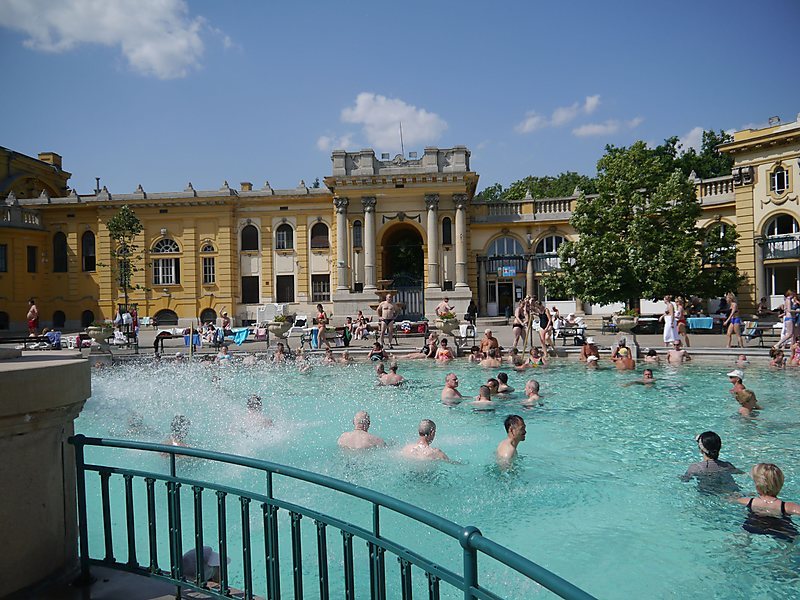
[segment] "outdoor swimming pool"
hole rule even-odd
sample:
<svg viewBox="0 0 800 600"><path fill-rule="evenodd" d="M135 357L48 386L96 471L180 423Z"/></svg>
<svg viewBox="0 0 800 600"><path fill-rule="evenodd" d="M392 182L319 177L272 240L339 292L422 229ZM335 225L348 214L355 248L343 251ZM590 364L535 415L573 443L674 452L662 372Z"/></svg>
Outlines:
<svg viewBox="0 0 800 600"><path fill-rule="evenodd" d="M743 532L744 508L717 497L698 493L696 484L679 481L688 464L699 459L693 436L710 428L723 439L722 457L746 472L756 462L775 462L787 475L782 497L800 501L800 473L795 458L800 450L797 392L800 370L777 372L749 367L745 379L765 409L757 420L747 422L738 417L725 374L733 365L727 363L655 368L655 388L620 385L642 374L608 369L589 373L577 362L561 361L546 368L510 374L510 384L520 391L531 375L540 381L545 405L524 411L513 397L493 413L475 413L466 406L447 408L438 401L446 372L458 372L462 394L474 394L487 377L497 374L463 362L443 367L410 360L399 365L410 384L401 389L376 387L372 365L316 367L308 374L299 374L294 366L216 367L203 364L129 365L101 370L93 375L93 394L76 424L76 433L163 442L174 414L187 414L192 422L189 439L192 446L264 459L327 474L406 500L459 523L476 525L485 534L600 598L662 597L793 598L800 595L800 552L795 545ZM433 418L438 427L435 445L461 464L410 464L396 455L401 446L415 439L420 418ZM356 455L339 450L335 442L342 431L352 428L353 413L366 408L372 420L371 432L386 439L391 448ZM528 439L519 446L520 458L514 471L502 474L494 465L493 450L505 434L501 421L512 412L525 417ZM281 487L295 495L299 504L322 506L355 522L369 523L370 515L362 506L331 495L315 494L302 483ZM197 478L240 485L250 475L239 469L188 461L177 468ZM444 542L412 528L396 533L389 518L382 529L412 548L434 555ZM259 432L245 425L245 399L256 392L264 399L265 413L275 421L275 427ZM516 580L493 582L509 599L549 595L533 585ZM122 482L112 480L115 528L124 528ZM139 468L166 471L166 458L126 454ZM206 543L215 546L214 504L207 500ZM126 426L133 411L144 416L143 432L132 435ZM186 509L184 550L192 547L190 510ZM232 584L236 584L238 549L230 542ZM441 564L459 566L461 554L442 552ZM340 544L328 543L332 566L341 559ZM100 505L95 484L89 494L89 514ZM748 475L735 476L746 494L754 492ZM93 555L102 547L101 527L90 541ZM144 526L138 544L146 557L147 534ZM88 456L101 463L106 450L100 448ZM387 563L390 584L396 580L396 567ZM113 540L124 557L124 535ZM317 568L309 560L307 577L312 580ZM357 576L358 591L370 585ZM303 551L316 552L310 542Z"/></svg>

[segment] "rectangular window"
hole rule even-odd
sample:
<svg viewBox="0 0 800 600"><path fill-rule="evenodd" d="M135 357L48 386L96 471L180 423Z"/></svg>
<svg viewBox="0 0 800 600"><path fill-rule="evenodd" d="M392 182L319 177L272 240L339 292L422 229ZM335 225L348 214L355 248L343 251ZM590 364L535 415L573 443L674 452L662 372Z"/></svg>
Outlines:
<svg viewBox="0 0 800 600"><path fill-rule="evenodd" d="M204 257L202 262L203 270L203 284L215 284L215 257Z"/></svg>
<svg viewBox="0 0 800 600"><path fill-rule="evenodd" d="M179 270L179 259L175 258L164 258L153 260L153 285L176 285L180 283Z"/></svg>
<svg viewBox="0 0 800 600"><path fill-rule="evenodd" d="M291 230L287 228L280 228L276 233L276 250L287 250L292 248Z"/></svg>
<svg viewBox="0 0 800 600"><path fill-rule="evenodd" d="M32 273L37 273L37 263L38 247L34 246L27 246L27 272Z"/></svg>
<svg viewBox="0 0 800 600"><path fill-rule="evenodd" d="M260 302L259 283L259 276L243 276L241 279L242 299L242 303L247 304L257 304Z"/></svg>
<svg viewBox="0 0 800 600"><path fill-rule="evenodd" d="M276 301L279 303L292 303L295 301L294 296L294 275L278 275L276 278Z"/></svg>
<svg viewBox="0 0 800 600"><path fill-rule="evenodd" d="M330 302L330 274L325 274L323 275L312 275L311 283L312 285L312 302Z"/></svg>
<svg viewBox="0 0 800 600"><path fill-rule="evenodd" d="M0 272L7 272L8 270L7 248L7 244L0 244Z"/></svg>

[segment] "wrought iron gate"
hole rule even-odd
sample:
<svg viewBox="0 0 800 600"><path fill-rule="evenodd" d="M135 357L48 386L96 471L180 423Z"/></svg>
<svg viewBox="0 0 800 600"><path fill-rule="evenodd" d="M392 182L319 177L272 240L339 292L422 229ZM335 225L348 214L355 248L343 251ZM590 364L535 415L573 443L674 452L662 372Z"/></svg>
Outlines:
<svg viewBox="0 0 800 600"><path fill-rule="evenodd" d="M423 284L423 280L404 274L394 276L392 287L396 292L395 302L399 303L403 305L398 320L419 320L425 315Z"/></svg>

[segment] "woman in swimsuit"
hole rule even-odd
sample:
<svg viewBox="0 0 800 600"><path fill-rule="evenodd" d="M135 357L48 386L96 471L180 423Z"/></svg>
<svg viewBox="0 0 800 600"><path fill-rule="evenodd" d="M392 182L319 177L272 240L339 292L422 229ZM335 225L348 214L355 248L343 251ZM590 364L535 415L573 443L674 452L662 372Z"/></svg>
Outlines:
<svg viewBox="0 0 800 600"><path fill-rule="evenodd" d="M318 303L317 308L318 312L317 319L317 327L318 333L317 342L319 348L323 342L329 351L331 347L325 336L326 327L329 321L322 305Z"/></svg>
<svg viewBox="0 0 800 600"><path fill-rule="evenodd" d="M795 325L794 320L798 311L795 307L795 292L791 289L786 291L784 299L783 310L783 324L782 335L779 341L773 348L777 349L782 347L787 342L791 340L794 336L794 329Z"/></svg>
<svg viewBox="0 0 800 600"><path fill-rule="evenodd" d="M791 515L800 515L800 504L780 500L777 496L784 485L784 476L780 468L773 464L765 463L759 463L752 468L751 476L755 484L758 496L753 498L737 498L735 501L748 507L748 514L743 526L745 530L753 534L770 535L778 539L789 541L793 541L799 533L791 519Z"/></svg>
<svg viewBox="0 0 800 600"><path fill-rule="evenodd" d="M524 344L525 326L527 321L526 314L526 304L525 300L520 300L514 313L513 331L514 339L512 346L515 350L520 340L523 340L523 346Z"/></svg>
<svg viewBox="0 0 800 600"><path fill-rule="evenodd" d="M800 366L800 335L795 335L794 341L790 348L790 357L788 363L789 366Z"/></svg>
<svg viewBox="0 0 800 600"><path fill-rule="evenodd" d="M700 434L695 438L702 457L701 461L691 464L681 479L688 482L693 478L698 479L698 490L705 492L739 492L739 487L731 475L744 473L730 463L719 459L722 442L718 434L712 431L707 431Z"/></svg>
<svg viewBox="0 0 800 600"><path fill-rule="evenodd" d="M664 297L665 309L664 313L660 319L664 322L663 339L665 346L672 346L673 342L679 339L676 325L675 310L675 306L672 301L672 296L668 295Z"/></svg>
<svg viewBox="0 0 800 600"><path fill-rule="evenodd" d="M727 326L727 347L731 348L733 334L735 333L738 339L737 347L743 347L743 342L741 334L741 328L742 320L739 315L738 306L738 301L733 293L728 293L726 297L730 306L728 318L723 323L723 327Z"/></svg>
<svg viewBox="0 0 800 600"><path fill-rule="evenodd" d="M551 338L553 327L550 310L544 305L539 302L537 306L539 317L539 322L540 328L539 333L543 352L546 352L548 347L553 345Z"/></svg>
<svg viewBox="0 0 800 600"><path fill-rule="evenodd" d="M675 318L677 325L677 334L682 337L684 341L684 345L688 348L690 345L688 331L688 326L686 314L685 300L681 297L676 298L675 314Z"/></svg>

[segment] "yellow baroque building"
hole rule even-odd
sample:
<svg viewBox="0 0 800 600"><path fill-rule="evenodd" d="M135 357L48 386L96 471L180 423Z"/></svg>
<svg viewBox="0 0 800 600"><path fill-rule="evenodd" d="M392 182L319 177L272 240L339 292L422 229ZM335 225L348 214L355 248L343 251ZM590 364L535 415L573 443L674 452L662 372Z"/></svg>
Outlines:
<svg viewBox="0 0 800 600"><path fill-rule="evenodd" d="M191 183L181 192L148 192L140 187L132 193L116 194L104 188L86 196L66 187L69 176L56 153L42 153L37 160L1 147L0 196L6 198L0 213L0 329L23 329L28 299L35 296L43 325L74 329L113 316L123 297L114 273L113 248L106 224L124 204L132 207L145 229L135 242L143 254L130 299L142 316L156 317L160 324L215 320L225 310L240 324L263 320L268 304L284 304L289 313L313 316L318 302L339 321L361 309L369 316L383 291L393 289L408 319L433 316L435 306L446 296L461 314L473 298L484 316L504 315L518 298L529 292L566 311L607 315L619 306L594 306L576 299L549 298L540 281L547 272L559 268L558 246L576 235L568 221L580 191L571 197L487 203L475 198L479 175L470 168L470 151L464 146L442 149L428 146L421 155L376 156L374 150L332 152L332 170L323 187L274 189L267 183L258 189L244 181L236 190L225 183L218 190L195 190ZM731 226L740 234L738 263L749 279L739 295L743 308L750 311L761 296L776 306L786 289L800 286L800 238L798 200L800 169L800 120L763 129L737 132L721 149L735 157L732 175L694 182L704 212L698 225L714 235ZM660 306L644 301L643 312L660 312Z"/></svg>

